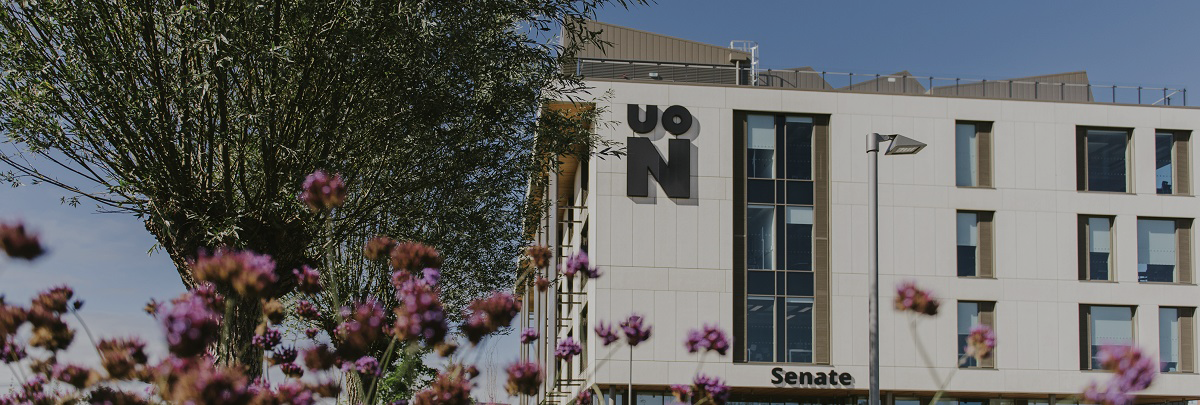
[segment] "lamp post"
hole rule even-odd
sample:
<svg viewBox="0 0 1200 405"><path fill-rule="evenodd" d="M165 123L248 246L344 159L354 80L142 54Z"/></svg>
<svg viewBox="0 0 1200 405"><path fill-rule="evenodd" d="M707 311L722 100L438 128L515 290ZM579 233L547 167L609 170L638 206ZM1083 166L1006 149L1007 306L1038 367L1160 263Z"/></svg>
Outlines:
<svg viewBox="0 0 1200 405"><path fill-rule="evenodd" d="M873 132L866 137L866 150L868 157L868 253L869 323L869 405L880 405L879 378L879 345L878 326L879 322L878 253L878 154L881 141L891 141L884 154L891 155L908 155L917 153L925 147L924 143L896 134L883 135Z"/></svg>

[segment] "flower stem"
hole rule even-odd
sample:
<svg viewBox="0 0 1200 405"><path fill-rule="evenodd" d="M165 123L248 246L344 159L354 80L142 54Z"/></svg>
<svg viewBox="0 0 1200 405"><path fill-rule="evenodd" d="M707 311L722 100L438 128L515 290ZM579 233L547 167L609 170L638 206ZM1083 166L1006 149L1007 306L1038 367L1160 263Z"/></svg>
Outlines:
<svg viewBox="0 0 1200 405"><path fill-rule="evenodd" d="M102 361L104 361L105 357L103 353L99 348L91 332L86 323L78 313L76 309L71 308L71 312L76 318L79 322L93 347L97 352Z"/></svg>
<svg viewBox="0 0 1200 405"><path fill-rule="evenodd" d="M390 360L393 350L398 339L396 336L393 336L384 354L383 360L380 364L380 372L376 373L377 375L373 376L371 386L368 392L366 404L374 404L374 399L377 393L379 382L382 376L382 370L390 366Z"/></svg>

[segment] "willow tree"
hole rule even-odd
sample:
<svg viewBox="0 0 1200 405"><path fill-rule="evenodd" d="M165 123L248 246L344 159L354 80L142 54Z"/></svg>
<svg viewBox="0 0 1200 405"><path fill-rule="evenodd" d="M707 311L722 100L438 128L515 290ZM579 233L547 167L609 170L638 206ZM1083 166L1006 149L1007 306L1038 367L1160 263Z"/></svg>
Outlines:
<svg viewBox="0 0 1200 405"><path fill-rule="evenodd" d="M100 210L137 215L171 258L185 287L196 286L186 263L201 250L223 246L271 254L277 262L281 296L291 288L291 269L318 262L325 234L348 244L377 234L422 241L439 248L447 259L444 274L450 309L461 308L468 299L511 281L519 243L523 190L545 161L530 161L540 106L578 91L581 82L559 69L581 46L600 42L581 22L609 2L623 7L643 0L271 1L190 0L0 1L0 160L10 166L3 180L14 183L47 183L67 190L70 202L94 201ZM352 189L345 206L326 217L308 212L296 199L303 176L317 169L340 173ZM242 364L255 373L263 354L248 344L261 310L259 302L238 302L220 362ZM570 153L595 140L571 131L543 131L537 136L566 138L549 142ZM365 294L379 286L375 279L358 289ZM346 279L347 288L358 288L359 279Z"/></svg>

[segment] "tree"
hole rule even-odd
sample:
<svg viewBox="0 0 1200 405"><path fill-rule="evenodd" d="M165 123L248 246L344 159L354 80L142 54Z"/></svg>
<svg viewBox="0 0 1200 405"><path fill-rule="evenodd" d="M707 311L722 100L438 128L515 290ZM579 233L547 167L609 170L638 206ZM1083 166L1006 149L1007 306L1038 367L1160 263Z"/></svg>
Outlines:
<svg viewBox="0 0 1200 405"><path fill-rule="evenodd" d="M69 191L72 203L90 199L103 211L136 214L174 262L184 285L196 286L188 265L198 251L222 246L270 254L276 261L280 285L272 295L282 296L294 286L291 269L317 262L326 231L344 248L377 233L430 243L448 258L444 271L451 311L484 292L510 282L519 245L523 190L531 174L546 166L545 159L529 159L541 105L578 90L581 82L559 69L582 45L600 43L581 22L607 3L627 6L644 0L288 1L5 1L0 9L0 132L6 139L0 160L12 168L2 179L12 183L45 182ZM296 201L298 179L318 168L341 174L355 188L343 209L314 216ZM243 364L252 376L260 370L262 353L248 343L261 313L261 302L243 299L229 319L220 362ZM564 140L541 139L537 142L572 148L545 155L588 152L595 138ZM538 137L579 136L576 131L542 131ZM560 26L567 40L559 42L546 33Z"/></svg>

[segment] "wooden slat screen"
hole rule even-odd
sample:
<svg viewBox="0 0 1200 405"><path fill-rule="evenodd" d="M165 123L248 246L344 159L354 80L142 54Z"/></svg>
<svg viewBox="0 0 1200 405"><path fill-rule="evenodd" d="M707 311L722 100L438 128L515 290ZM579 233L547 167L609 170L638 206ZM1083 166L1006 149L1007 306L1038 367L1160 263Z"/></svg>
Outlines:
<svg viewBox="0 0 1200 405"><path fill-rule="evenodd" d="M994 243L995 239L993 222L994 212L977 212L978 221L979 245L978 268L979 270L978 277L985 278L995 278L994 263L995 263L994 256L995 248Z"/></svg>
<svg viewBox="0 0 1200 405"><path fill-rule="evenodd" d="M814 354L814 362L818 364L830 364L831 360L831 283L830 212L829 139L829 116L819 116L814 118L812 145L814 153L814 258L814 277L815 291L814 327L815 331Z"/></svg>
<svg viewBox="0 0 1200 405"><path fill-rule="evenodd" d="M1179 308L1179 314L1180 344L1180 371L1188 373L1195 372L1195 325L1194 318L1195 308Z"/></svg>
<svg viewBox="0 0 1200 405"><path fill-rule="evenodd" d="M1087 305L1080 305L1079 310L1079 346L1080 366L1081 370L1087 370L1091 369L1091 355L1089 338L1091 334L1090 327L1090 307Z"/></svg>
<svg viewBox="0 0 1200 405"><path fill-rule="evenodd" d="M985 325L995 331L995 302L981 302L979 305L979 323ZM994 349L991 357L990 357L979 360L979 367L984 368L995 368L995 351Z"/></svg>
<svg viewBox="0 0 1200 405"><path fill-rule="evenodd" d="M733 170L734 182L733 227L734 232L733 239L733 327L735 332L733 362L745 362L746 313L745 274L746 269L745 250L746 232L745 227L746 203L745 180L746 174L745 170L746 114L742 112L735 112L733 122Z"/></svg>
<svg viewBox="0 0 1200 405"><path fill-rule="evenodd" d="M993 157L992 153L993 124L990 122L980 122L976 124L978 152L978 177L977 182L979 187L993 187L992 173Z"/></svg>
<svg viewBox="0 0 1200 405"><path fill-rule="evenodd" d="M1078 274L1079 280L1088 280L1089 265L1088 254L1088 248L1089 244L1088 237L1088 217L1082 215L1078 217Z"/></svg>
<svg viewBox="0 0 1200 405"><path fill-rule="evenodd" d="M1177 262L1178 282L1182 284L1192 284L1194 279L1194 272L1192 260L1193 253L1192 246L1192 225L1193 221L1189 219L1180 219L1176 221L1177 250Z"/></svg>
<svg viewBox="0 0 1200 405"><path fill-rule="evenodd" d="M1174 163L1175 177L1174 193L1182 195L1191 195L1190 166L1190 131L1180 131L1175 133Z"/></svg>
<svg viewBox="0 0 1200 405"><path fill-rule="evenodd" d="M1076 163L1077 190L1087 190L1087 152L1086 129L1077 126L1076 146L1077 164Z"/></svg>

